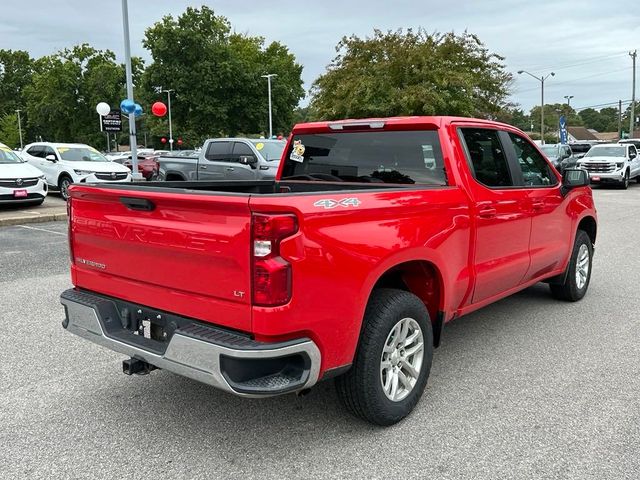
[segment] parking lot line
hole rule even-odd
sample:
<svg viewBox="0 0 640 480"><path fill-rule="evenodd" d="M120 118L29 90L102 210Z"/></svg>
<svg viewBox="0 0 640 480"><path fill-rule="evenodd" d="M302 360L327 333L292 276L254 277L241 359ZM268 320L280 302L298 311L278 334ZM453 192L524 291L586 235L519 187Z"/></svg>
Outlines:
<svg viewBox="0 0 640 480"><path fill-rule="evenodd" d="M59 232L42 228L34 227L23 225L18 225L18 227L19 227L32 230L36 230L54 234L65 236L68 234L64 232Z"/></svg>

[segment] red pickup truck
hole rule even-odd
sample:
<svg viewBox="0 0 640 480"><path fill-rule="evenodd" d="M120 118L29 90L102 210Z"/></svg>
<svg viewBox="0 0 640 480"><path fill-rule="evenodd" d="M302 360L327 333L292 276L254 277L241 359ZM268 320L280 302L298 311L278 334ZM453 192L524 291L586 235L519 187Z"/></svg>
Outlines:
<svg viewBox="0 0 640 480"><path fill-rule="evenodd" d="M570 168L561 176L522 132L508 125L477 119L444 117L408 117L297 124L289 139L275 181L227 182L155 182L127 184L74 185L70 188L69 231L73 288L62 293L66 330L130 357L122 363L125 373L146 373L160 367L239 395L257 397L305 391L319 381L335 377L339 397L352 413L375 424L390 425L402 419L414 408L425 388L435 347L439 344L445 323L536 283L547 282L555 298L579 301L588 289L597 226L596 213L586 171Z"/></svg>

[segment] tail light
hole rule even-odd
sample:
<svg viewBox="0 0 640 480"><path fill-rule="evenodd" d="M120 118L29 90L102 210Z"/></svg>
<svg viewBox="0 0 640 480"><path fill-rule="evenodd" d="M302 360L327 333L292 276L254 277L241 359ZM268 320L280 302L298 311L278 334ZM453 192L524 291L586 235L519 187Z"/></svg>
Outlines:
<svg viewBox="0 0 640 480"><path fill-rule="evenodd" d="M68 224L68 241L70 258L71 264L75 263L74 256L73 246L72 227L72 198L69 196L67 200L67 216L68 216L67 220Z"/></svg>
<svg viewBox="0 0 640 480"><path fill-rule="evenodd" d="M253 281L252 296L253 304L263 306L276 306L285 304L291 299L292 277L291 264L280 256L280 242L298 231L297 218L292 214L253 214L252 219L252 271Z"/></svg>

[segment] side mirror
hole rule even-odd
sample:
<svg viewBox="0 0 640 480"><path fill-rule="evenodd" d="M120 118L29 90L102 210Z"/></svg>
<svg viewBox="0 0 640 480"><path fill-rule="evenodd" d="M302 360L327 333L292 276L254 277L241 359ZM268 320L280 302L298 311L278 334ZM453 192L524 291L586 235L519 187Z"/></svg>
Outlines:
<svg viewBox="0 0 640 480"><path fill-rule="evenodd" d="M257 158L253 156L246 155L242 155L240 156L239 157L239 163L243 165L248 165L252 167L250 168L256 168L256 165L258 162Z"/></svg>
<svg viewBox="0 0 640 480"><path fill-rule="evenodd" d="M47 161L54 162L54 163L57 162L55 155L51 154L47 154L45 158Z"/></svg>
<svg viewBox="0 0 640 480"><path fill-rule="evenodd" d="M586 170L574 168L569 169L565 169L563 173L562 188L562 193L565 194L571 190L575 188L587 186L590 184L590 178L588 173Z"/></svg>

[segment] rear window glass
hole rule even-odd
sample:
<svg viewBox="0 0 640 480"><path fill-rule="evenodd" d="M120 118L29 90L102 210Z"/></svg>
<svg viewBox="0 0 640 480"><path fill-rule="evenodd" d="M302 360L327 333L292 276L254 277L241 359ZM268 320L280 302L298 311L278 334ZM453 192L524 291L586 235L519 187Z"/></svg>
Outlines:
<svg viewBox="0 0 640 480"><path fill-rule="evenodd" d="M446 185L446 178L439 139L436 131L381 131L376 132L354 132L295 135L285 157L286 162L282 177L289 180L307 180L375 183Z"/></svg>

